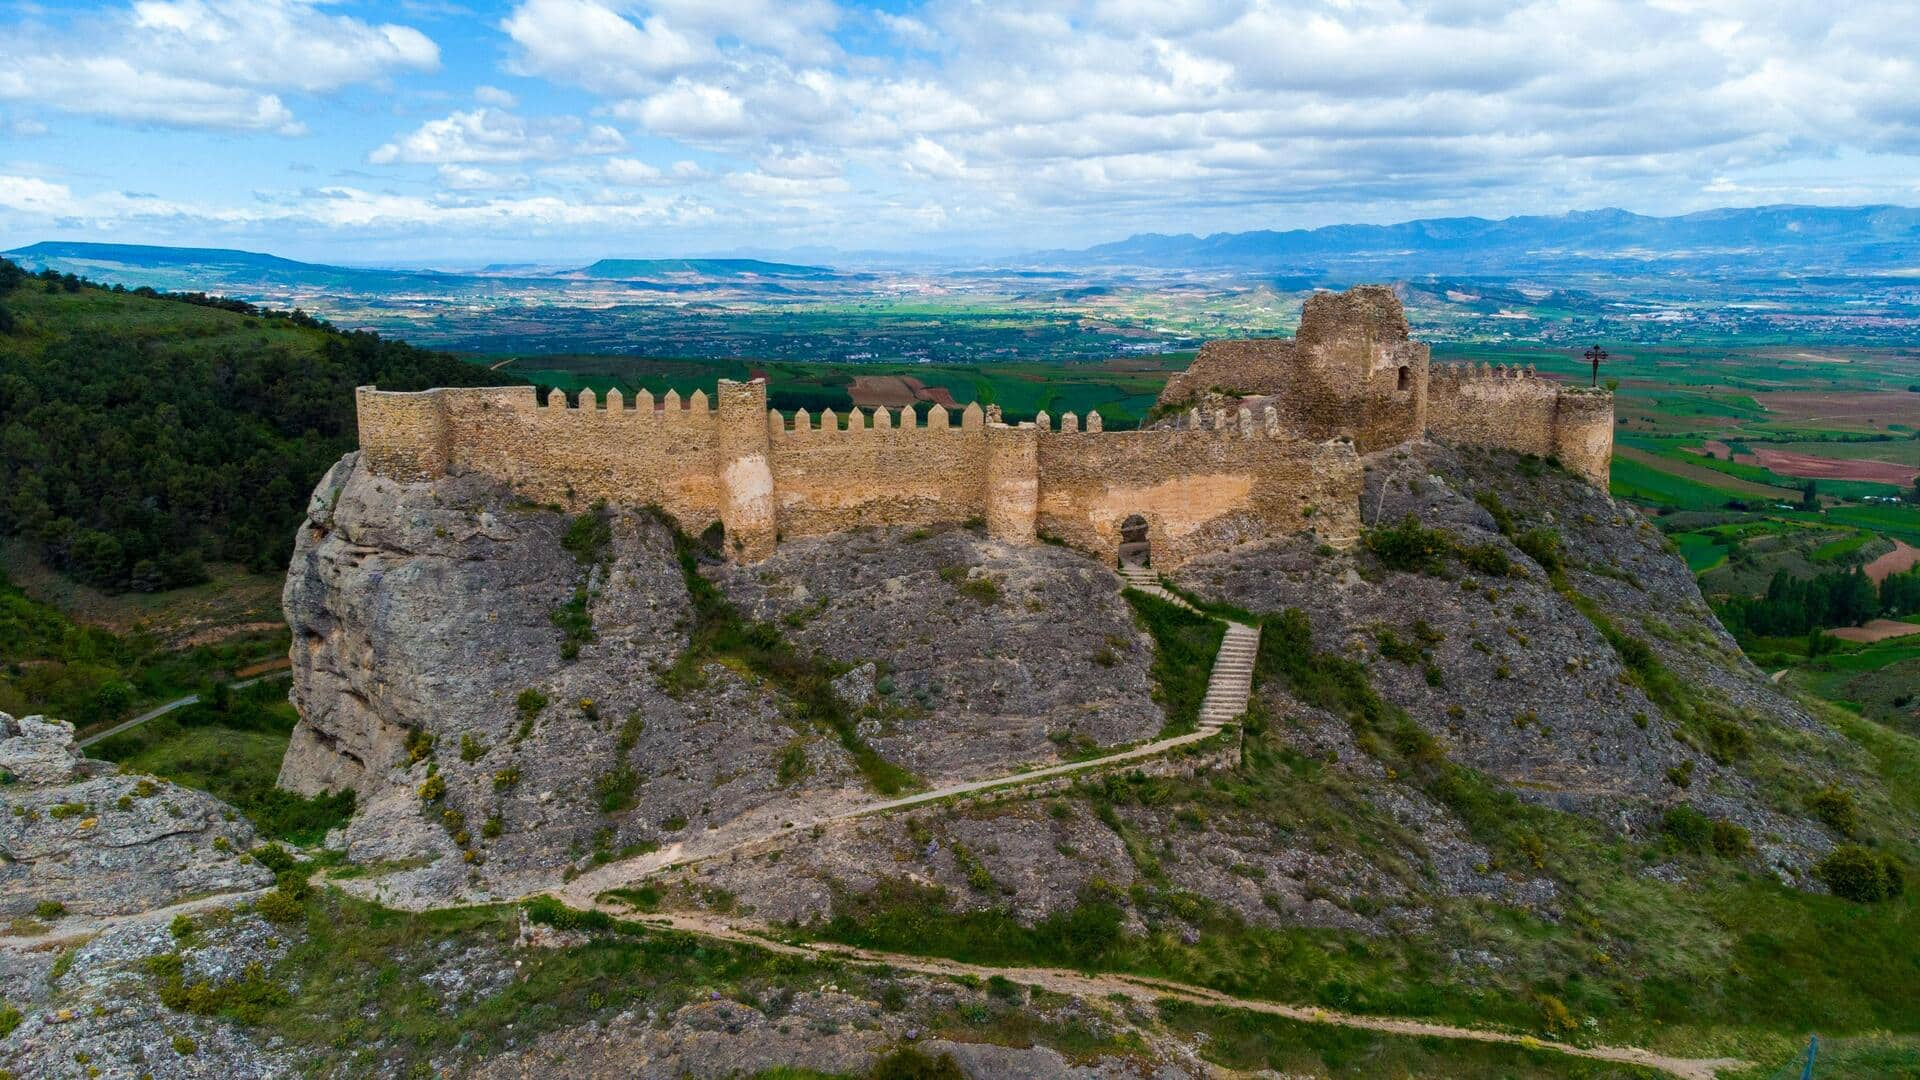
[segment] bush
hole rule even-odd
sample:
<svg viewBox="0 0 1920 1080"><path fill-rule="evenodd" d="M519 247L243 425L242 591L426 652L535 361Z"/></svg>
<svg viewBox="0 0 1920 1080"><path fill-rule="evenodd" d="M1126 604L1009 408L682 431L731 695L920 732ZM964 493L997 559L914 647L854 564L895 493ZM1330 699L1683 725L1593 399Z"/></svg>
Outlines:
<svg viewBox="0 0 1920 1080"><path fill-rule="evenodd" d="M592 909L582 910L569 907L553 897L543 896L529 901L526 905L529 921L561 930L606 930L613 926L614 920L604 912Z"/></svg>
<svg viewBox="0 0 1920 1080"><path fill-rule="evenodd" d="M1564 570L1564 559L1561 549L1561 538L1557 532L1549 528L1537 527L1520 534L1513 542L1519 549L1551 575Z"/></svg>
<svg viewBox="0 0 1920 1080"><path fill-rule="evenodd" d="M950 1054L942 1054L936 1059L910 1047L903 1047L876 1062L868 1076L868 1080L965 1080L965 1075Z"/></svg>
<svg viewBox="0 0 1920 1080"><path fill-rule="evenodd" d="M1465 548L1461 553L1463 562L1471 569L1483 575L1493 577L1502 577L1511 575L1513 569L1511 560L1497 544L1487 543Z"/></svg>
<svg viewBox="0 0 1920 1080"><path fill-rule="evenodd" d="M286 890L278 887L262 895L255 903L255 910L262 917L271 922L283 924L291 924L301 921L304 917L304 907L299 899Z"/></svg>
<svg viewBox="0 0 1920 1080"><path fill-rule="evenodd" d="M1752 847L1749 830L1739 825L1725 820L1715 820L1712 827L1712 845L1717 854L1725 858L1734 859L1743 857L1751 851Z"/></svg>
<svg viewBox="0 0 1920 1080"><path fill-rule="evenodd" d="M1364 540L1366 546L1386 568L1408 572L1426 572L1437 568L1439 559L1455 550L1453 542L1443 531L1423 527L1414 515L1408 513L1397 526L1367 530Z"/></svg>
<svg viewBox="0 0 1920 1080"><path fill-rule="evenodd" d="M1690 806L1682 804L1669 808L1662 816L1661 829L1677 847L1696 852L1704 850L1713 840L1713 820Z"/></svg>
<svg viewBox="0 0 1920 1080"><path fill-rule="evenodd" d="M635 805L640 778L631 767L623 763L595 779L595 792L601 812L611 814L626 811Z"/></svg>
<svg viewBox="0 0 1920 1080"><path fill-rule="evenodd" d="M534 720L545 709L549 702L548 697L537 689L529 687L522 690L515 699L517 713L522 722Z"/></svg>
<svg viewBox="0 0 1920 1080"><path fill-rule="evenodd" d="M1860 903L1873 903L1889 899L1900 894L1904 886L1904 874L1898 862L1888 855L1856 844L1841 844L1815 865L1815 874L1837 896Z"/></svg>
<svg viewBox="0 0 1920 1080"><path fill-rule="evenodd" d="M572 519L561 540L562 545L581 565L590 565L604 561L611 542L611 522L603 500L595 503L591 510Z"/></svg>
<svg viewBox="0 0 1920 1080"><path fill-rule="evenodd" d="M1858 830L1858 817L1856 808L1850 792L1830 785L1817 792L1811 799L1809 805L1816 817L1843 837L1853 838Z"/></svg>
<svg viewBox="0 0 1920 1080"><path fill-rule="evenodd" d="M34 907L34 917L45 920L61 918L68 913L64 903L56 901L42 901Z"/></svg>

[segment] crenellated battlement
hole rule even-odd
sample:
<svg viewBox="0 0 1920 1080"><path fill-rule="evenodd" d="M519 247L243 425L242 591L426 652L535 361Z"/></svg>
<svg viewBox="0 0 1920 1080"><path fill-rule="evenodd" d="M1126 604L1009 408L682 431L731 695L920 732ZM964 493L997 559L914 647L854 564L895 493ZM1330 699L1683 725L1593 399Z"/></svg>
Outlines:
<svg viewBox="0 0 1920 1080"><path fill-rule="evenodd" d="M1188 406L1175 422L1132 431L1106 431L1100 413L1038 414L1032 423L1004 424L996 406L779 411L768 408L766 383L719 380L714 393L563 393L524 386L395 393L362 386L357 396L362 454L371 470L400 481L430 480L456 472L489 475L538 502L583 507L597 501L659 505L695 529L719 520L734 558L763 559L781 539L878 525L911 525L980 518L997 539L1028 543L1045 534L1090 551L1118 551L1124 522L1144 520L1155 564L1165 568L1238 543L1309 530L1334 543L1358 536L1362 471L1358 455L1424 435L1557 456L1575 471L1604 486L1612 441L1612 395L1539 379L1531 367L1430 365L1426 346L1412 340L1391 289L1365 287L1310 299L1296 341L1211 342L1161 401Z"/></svg>
<svg viewBox="0 0 1920 1080"><path fill-rule="evenodd" d="M1360 471L1352 446L1306 441L1286 430L1276 410L1243 410L1202 418L1182 429L1107 431L1097 411L1006 425L992 407L828 410L785 413L767 408L765 383L720 381L714 395L582 393L571 401L557 390L539 398L530 386L392 393L365 386L358 393L362 453L372 470L411 482L462 472L493 476L533 500L581 508L597 500L658 504L694 528L719 519L735 558L763 558L780 539L870 527L983 518L998 539L1027 543L1043 533L1091 550L1117 549L1122 522L1136 515L1147 521L1155 557L1165 567L1223 546L1310 527L1334 542L1357 536Z"/></svg>

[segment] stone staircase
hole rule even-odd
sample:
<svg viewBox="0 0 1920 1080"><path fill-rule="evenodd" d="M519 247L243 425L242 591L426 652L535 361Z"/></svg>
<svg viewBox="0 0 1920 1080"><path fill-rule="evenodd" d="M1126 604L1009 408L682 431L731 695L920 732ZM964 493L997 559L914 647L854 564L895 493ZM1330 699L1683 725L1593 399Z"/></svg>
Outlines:
<svg viewBox="0 0 1920 1080"><path fill-rule="evenodd" d="M1245 711L1250 694L1253 671L1260 640L1260 627L1222 618L1227 629L1209 677L1207 689L1200 711L1200 724L1203 728L1216 729L1232 721ZM1182 598L1163 587L1155 571L1138 565L1124 565L1118 572L1127 586L1187 609L1204 615Z"/></svg>

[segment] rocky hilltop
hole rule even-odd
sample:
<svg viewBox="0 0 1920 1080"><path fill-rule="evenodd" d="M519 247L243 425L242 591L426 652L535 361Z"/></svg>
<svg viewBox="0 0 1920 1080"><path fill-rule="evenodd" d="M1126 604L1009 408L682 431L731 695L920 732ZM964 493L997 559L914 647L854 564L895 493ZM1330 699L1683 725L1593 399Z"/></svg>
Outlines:
<svg viewBox="0 0 1920 1080"><path fill-rule="evenodd" d="M426 861L386 884L434 895L516 895L550 886L607 857L815 817L885 790L1002 775L1076 748L1135 742L1165 723L1146 677L1153 643L1135 624L1109 573L1069 550L1007 546L962 528L854 535L792 543L763 564L733 569L688 547L656 513L615 507L574 519L515 499L502 487L471 476L405 485L371 473L349 454L317 488L285 588L301 720L283 766L281 785L306 793L352 786L364 805L343 838L354 861ZM691 639L701 623L689 586L711 589L823 657L833 669L769 680ZM827 712L804 696L814 676L833 678Z"/></svg>
<svg viewBox="0 0 1920 1080"><path fill-rule="evenodd" d="M260 844L237 813L206 796L80 758L64 723L0 717L6 911L0 1067L21 1075L195 1076L384 1075L735 1077L794 1067L834 1075L1203 1077L1225 1067L1303 1075L1631 1075L1530 1049L1318 1028L1385 1017L1499 1028L1511 1037L1654 1045L1686 1076L1758 1007L1745 972L1808 957L1858 974L1903 961L1856 906L1898 893L1903 806L1882 765L1905 752L1787 699L1739 654L1656 529L1549 460L1415 442L1366 456L1361 541L1337 547L1306 531L1197 558L1134 593L1105 561L1064 545L1005 545L968 522L797 539L746 565L654 508L604 505L569 515L470 474L398 483L343 457L314 492L285 587L300 719L280 779L297 792L355 789L358 811L323 847L296 854ZM1193 729L1197 694L1229 622L1258 637L1244 713ZM1897 1019L1899 978L1848 977L1849 1010ZM1314 1005L1290 1020L1222 1007L1264 1001ZM1782 1027L1819 1019L1801 1008L1766 999Z"/></svg>

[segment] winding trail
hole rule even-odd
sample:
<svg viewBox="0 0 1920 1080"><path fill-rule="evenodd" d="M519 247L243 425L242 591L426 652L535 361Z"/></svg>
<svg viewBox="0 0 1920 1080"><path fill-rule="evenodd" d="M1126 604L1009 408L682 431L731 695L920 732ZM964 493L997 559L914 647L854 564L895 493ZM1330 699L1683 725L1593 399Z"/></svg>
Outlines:
<svg viewBox="0 0 1920 1080"><path fill-rule="evenodd" d="M121 723L97 733L76 740L75 747L83 749L181 708L198 703L202 700L198 694L191 694L159 706ZM269 679L289 676L291 671L279 670L229 684L234 689L242 689Z"/></svg>
<svg viewBox="0 0 1920 1080"><path fill-rule="evenodd" d="M955 783L888 800L860 803L847 809L746 834L721 831L648 854L608 864L577 877L553 895L574 906L589 906L606 890L628 886L662 871L773 844L802 827L828 826L870 816L1111 767L1153 757L1213 738L1245 711L1251 691L1252 673L1260 635L1259 627L1223 619L1228 628L1211 671L1196 730L1161 738L1107 755L978 780ZM1197 613L1206 614L1160 585L1157 575L1145 567L1125 566L1118 573L1127 586Z"/></svg>
<svg viewBox="0 0 1920 1080"><path fill-rule="evenodd" d="M809 959L876 964L937 976L982 979L998 976L1060 994L1091 1000L1117 994L1148 1005L1170 999L1202 1005L1237 1009L1303 1022L1373 1031L1397 1036L1465 1040L1538 1049L1570 1056L1655 1069L1685 1080L1715 1080L1721 1071L1743 1067L1748 1063L1731 1058L1686 1058L1660 1054L1638 1047L1569 1044L1515 1033L1414 1020L1356 1014L1235 996L1197 986L1116 973L1092 974L1062 969L999 967L840 945L781 939L772 927L695 913L643 916L644 924ZM595 905L614 914L627 915L626 909Z"/></svg>

